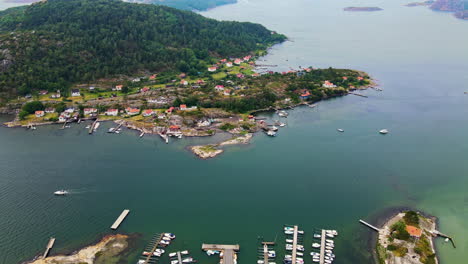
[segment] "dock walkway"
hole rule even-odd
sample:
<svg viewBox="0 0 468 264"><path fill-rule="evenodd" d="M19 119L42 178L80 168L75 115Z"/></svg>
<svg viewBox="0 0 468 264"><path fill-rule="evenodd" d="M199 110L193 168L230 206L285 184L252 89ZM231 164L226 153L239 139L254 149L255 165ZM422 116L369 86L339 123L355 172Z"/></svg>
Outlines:
<svg viewBox="0 0 468 264"><path fill-rule="evenodd" d="M362 220L359 220L360 223L378 232L380 232L380 229Z"/></svg>
<svg viewBox="0 0 468 264"><path fill-rule="evenodd" d="M55 238L51 237L46 248L46 250L43 255L44 260L47 257L55 242Z"/></svg>
<svg viewBox="0 0 468 264"><path fill-rule="evenodd" d="M116 230L124 220L129 213L131 211L127 209L125 209L120 215L111 227L111 229Z"/></svg>
<svg viewBox="0 0 468 264"><path fill-rule="evenodd" d="M296 225L294 226L293 241L292 258L292 264L295 264L296 262L297 247L298 231L298 226Z"/></svg>
<svg viewBox="0 0 468 264"><path fill-rule="evenodd" d="M202 250L213 250L222 251L223 253L223 264L235 264L236 262L236 255L235 251L239 251L240 247L239 245L229 245L209 244L202 244Z"/></svg>
<svg viewBox="0 0 468 264"><path fill-rule="evenodd" d="M326 236L326 232L327 231L323 230L321 232L321 242L320 253L320 257L319 264L323 264L325 263L324 259L325 255L325 248Z"/></svg>
<svg viewBox="0 0 468 264"><path fill-rule="evenodd" d="M154 255L154 253L158 247L163 237L163 234L161 234L156 241L156 242L153 246L145 260L143 264L147 264L151 263L151 259Z"/></svg>

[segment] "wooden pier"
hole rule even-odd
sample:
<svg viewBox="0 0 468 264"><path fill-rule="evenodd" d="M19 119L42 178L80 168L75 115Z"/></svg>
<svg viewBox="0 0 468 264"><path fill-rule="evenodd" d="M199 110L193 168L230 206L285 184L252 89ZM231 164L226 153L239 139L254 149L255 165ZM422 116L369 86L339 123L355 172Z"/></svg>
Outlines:
<svg viewBox="0 0 468 264"><path fill-rule="evenodd" d="M453 247L456 248L456 246L452 237L449 236L442 233L437 230L434 230L430 232L435 236L439 236L450 240L451 242Z"/></svg>
<svg viewBox="0 0 468 264"><path fill-rule="evenodd" d="M44 260L47 257L55 242L55 238L51 237L49 241L45 251L43 255Z"/></svg>
<svg viewBox="0 0 468 264"><path fill-rule="evenodd" d="M202 250L206 251L209 250L213 250L222 251L223 253L223 264L233 264L237 263L236 258L237 258L236 253L236 251L239 251L240 247L239 245L229 245L209 244L202 244Z"/></svg>
<svg viewBox="0 0 468 264"><path fill-rule="evenodd" d="M292 264L296 264L297 245L298 233L298 226L296 225L294 226L293 241L292 258Z"/></svg>
<svg viewBox="0 0 468 264"><path fill-rule="evenodd" d="M183 263L182 260L181 254L179 250L177 253L178 263L181 264Z"/></svg>
<svg viewBox="0 0 468 264"><path fill-rule="evenodd" d="M348 94L351 94L356 96L365 97L363 98L368 98L368 96L357 93L352 92L348 92Z"/></svg>
<svg viewBox="0 0 468 264"><path fill-rule="evenodd" d="M163 237L163 234L161 234L156 241L156 242L153 246L151 250L150 252L149 250L149 254L146 258L144 263L142 264L146 264L150 263L151 259L154 255L154 253L158 247Z"/></svg>
<svg viewBox="0 0 468 264"><path fill-rule="evenodd" d="M362 220L359 220L360 223L376 231L376 232L380 232L380 229Z"/></svg>
<svg viewBox="0 0 468 264"><path fill-rule="evenodd" d="M116 230L124 220L130 211L131 210L125 209L120 215L111 227L111 229Z"/></svg>
<svg viewBox="0 0 468 264"><path fill-rule="evenodd" d="M325 262L325 258L324 260L325 254L325 248L326 236L326 232L327 231L323 230L321 232L321 242L320 255L319 264L324 264Z"/></svg>
<svg viewBox="0 0 468 264"><path fill-rule="evenodd" d="M92 124L89 129L88 133L91 134L92 134L96 125L98 121L98 119L96 119Z"/></svg>

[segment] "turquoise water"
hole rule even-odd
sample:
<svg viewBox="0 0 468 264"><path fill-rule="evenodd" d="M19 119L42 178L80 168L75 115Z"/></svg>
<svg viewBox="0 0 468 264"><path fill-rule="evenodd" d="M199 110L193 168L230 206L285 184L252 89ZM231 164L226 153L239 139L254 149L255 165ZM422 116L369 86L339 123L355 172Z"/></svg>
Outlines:
<svg viewBox="0 0 468 264"><path fill-rule="evenodd" d="M359 5L381 6L385 11L372 13L345 13L341 8L358 4L354 1L316 0L249 0L211 10L202 15L220 19L259 22L290 37L291 41L274 47L262 63L282 65L277 71L300 66L347 67L366 71L378 80L384 92L365 91L369 98L349 96L321 102L317 108L296 108L287 119L288 126L274 139L259 133L250 145L232 147L216 159L201 161L184 149L188 145L202 143L213 139L183 139L166 145L157 137L138 138L137 132L129 131L119 135L104 134L110 123L103 125L96 135L88 136L84 123L62 131L56 126L40 127L35 131L0 128L0 253L0 263L10 264L29 259L43 250L50 235L58 238L53 253L71 250L93 241L105 234L122 209L129 208L132 212L118 231L143 234L135 252L140 251L148 238L155 232L174 232L178 237L169 250L188 249L202 263L217 263L217 257L208 257L200 251L201 243L237 243L241 244L240 263L254 262L256 255L257 237L262 236L269 240L283 241L282 224L299 224L306 232L306 247L310 249L310 234L315 227L333 228L340 231L336 251L338 264L371 263L367 242L369 232L357 223L358 218L372 219L386 208L405 206L417 207L440 218L441 231L454 236L457 247L456 251L441 241L437 241L442 263L461 264L468 258L467 189L468 185L466 155L468 151L467 130L468 98L462 93L468 90L468 22L454 19L450 14L433 12L425 8L409 8L401 6L405 1L359 1ZM52 196L53 191L62 188L71 189L73 194L62 199ZM384 127L391 133L383 137L376 132ZM337 128L344 128L346 133L336 133Z"/></svg>

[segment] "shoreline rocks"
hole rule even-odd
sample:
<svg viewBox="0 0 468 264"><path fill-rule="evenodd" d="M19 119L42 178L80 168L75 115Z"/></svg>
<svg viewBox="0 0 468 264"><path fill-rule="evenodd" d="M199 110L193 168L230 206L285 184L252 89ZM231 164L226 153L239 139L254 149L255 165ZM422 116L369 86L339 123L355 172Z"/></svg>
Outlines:
<svg viewBox="0 0 468 264"><path fill-rule="evenodd" d="M251 138L252 140L253 134L250 134L250 133L243 136L234 137L230 139L217 144L200 145L196 146L191 146L190 149L195 155L202 159L208 159L213 158L223 153L224 151L223 149L219 149L219 147L233 145L246 144L250 143Z"/></svg>

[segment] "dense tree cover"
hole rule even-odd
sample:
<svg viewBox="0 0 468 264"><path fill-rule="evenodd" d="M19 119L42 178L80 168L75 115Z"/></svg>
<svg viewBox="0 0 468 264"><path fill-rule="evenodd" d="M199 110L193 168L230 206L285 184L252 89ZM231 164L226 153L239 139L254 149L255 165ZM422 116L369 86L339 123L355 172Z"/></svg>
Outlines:
<svg viewBox="0 0 468 264"><path fill-rule="evenodd" d="M23 94L36 90L65 90L71 83L95 80L102 77L110 77L117 74L132 74L143 70L154 71L181 70L192 73L203 72L214 57L227 56L240 56L259 49L263 49L269 44L284 40L284 36L272 33L260 24L233 22L221 22L187 11L182 11L163 6L126 3L118 0L49 0L45 2L35 3L28 7L9 9L0 13L0 61L5 60L11 66L0 69L0 89L14 89Z"/></svg>
<svg viewBox="0 0 468 264"><path fill-rule="evenodd" d="M407 212L406 212L403 218L406 224L418 227L419 225L419 216L417 212L413 211L409 211Z"/></svg>

